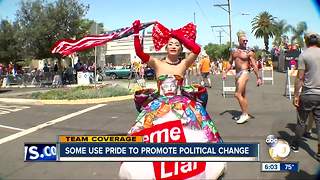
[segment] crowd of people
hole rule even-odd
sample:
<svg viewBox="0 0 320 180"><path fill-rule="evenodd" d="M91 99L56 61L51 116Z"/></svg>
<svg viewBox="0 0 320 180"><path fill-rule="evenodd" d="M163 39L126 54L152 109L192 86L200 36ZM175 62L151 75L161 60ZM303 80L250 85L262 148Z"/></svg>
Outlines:
<svg viewBox="0 0 320 180"><path fill-rule="evenodd" d="M14 76L23 72L22 68L23 67L17 64L14 64L11 60L9 64L5 65L1 63L0 64L0 74L1 78L3 76L10 75L14 75Z"/></svg>
<svg viewBox="0 0 320 180"><path fill-rule="evenodd" d="M38 67L34 68L24 67L16 63L10 62L8 65L0 64L0 78L3 83L7 86L11 84L26 85L52 84L57 84L61 85L68 84L73 84L77 83L77 72L95 72L95 64L90 62L90 66L84 63L81 63L79 59L74 65L71 64L59 67L57 62L51 63L53 64L44 63L43 67L39 68ZM97 72L100 78L99 79L103 78L102 68L98 67ZM3 82L4 80L7 82Z"/></svg>

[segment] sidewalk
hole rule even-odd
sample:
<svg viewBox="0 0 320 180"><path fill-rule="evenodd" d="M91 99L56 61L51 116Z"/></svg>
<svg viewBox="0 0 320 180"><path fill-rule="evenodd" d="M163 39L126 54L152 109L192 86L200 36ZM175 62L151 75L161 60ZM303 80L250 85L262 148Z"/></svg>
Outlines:
<svg viewBox="0 0 320 180"><path fill-rule="evenodd" d="M56 89L67 88L81 86L83 85L73 84L71 85L67 85L63 87L59 88L41 87L30 87L12 86L5 88L0 88L0 102L7 103L35 105L50 104L91 104L108 102L113 101L129 99L133 98L132 94L130 96L103 98L90 99L68 100L46 100L28 99L24 98L26 94L30 94L38 92L45 92ZM123 79L121 80L111 80L99 82L96 85L98 86L102 85L106 85L117 86L118 85L124 88L132 89L137 87L139 85L133 80L127 80ZM156 88L157 85L155 81L147 81L145 84L147 88ZM88 86L96 86L93 83Z"/></svg>
<svg viewBox="0 0 320 180"><path fill-rule="evenodd" d="M0 91L0 98L6 97L16 98L14 97L19 97L20 95L31 94L35 92L45 92L51 90L51 88L45 88L29 87L21 87L23 88L17 87L9 87L7 88L1 88Z"/></svg>

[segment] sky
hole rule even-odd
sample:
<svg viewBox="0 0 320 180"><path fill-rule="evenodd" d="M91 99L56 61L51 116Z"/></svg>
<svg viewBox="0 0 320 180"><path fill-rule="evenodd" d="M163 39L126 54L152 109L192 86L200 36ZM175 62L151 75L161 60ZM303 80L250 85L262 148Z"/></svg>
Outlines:
<svg viewBox="0 0 320 180"><path fill-rule="evenodd" d="M130 26L134 20L138 19L142 22L147 22L156 20L168 28L176 29L181 27L190 22L195 22L197 26L197 43L203 45L210 43L219 43L219 31L221 31L221 39L222 43L226 43L229 39L229 32L228 27L222 28L212 28L211 26L228 25L228 13L222 9L213 5L218 4L226 4L228 0L133 0L78 0L84 4L88 4L90 8L85 17L91 19L103 24L107 30L111 30L120 28ZM237 42L236 32L242 30L246 32L249 41L248 45L252 47L256 45L263 48L263 39L256 39L251 31L251 20L260 13L266 11L280 20L284 19L289 24L296 26L301 21L306 21L309 31L320 32L320 12L315 0L230 0L231 8L232 40ZM14 20L16 12L19 7L20 0L0 0L0 19L5 19ZM151 31L151 27L147 30Z"/></svg>

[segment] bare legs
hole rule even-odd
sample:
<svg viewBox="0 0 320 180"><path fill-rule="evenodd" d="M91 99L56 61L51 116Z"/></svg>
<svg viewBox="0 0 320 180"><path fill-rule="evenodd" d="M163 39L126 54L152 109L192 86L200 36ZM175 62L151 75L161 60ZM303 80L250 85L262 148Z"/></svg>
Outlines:
<svg viewBox="0 0 320 180"><path fill-rule="evenodd" d="M247 121L248 118L249 120L248 109L248 102L246 96L246 87L248 80L249 79L248 74L244 73L243 74L242 73L238 79L236 79L236 91L235 96L237 99L239 103L242 113L242 114L237 122L238 123L243 123Z"/></svg>
<svg viewBox="0 0 320 180"><path fill-rule="evenodd" d="M212 86L210 78L210 73L208 72L204 72L206 73L201 73L202 78L201 83L201 85L206 86L204 85L208 85L211 89Z"/></svg>

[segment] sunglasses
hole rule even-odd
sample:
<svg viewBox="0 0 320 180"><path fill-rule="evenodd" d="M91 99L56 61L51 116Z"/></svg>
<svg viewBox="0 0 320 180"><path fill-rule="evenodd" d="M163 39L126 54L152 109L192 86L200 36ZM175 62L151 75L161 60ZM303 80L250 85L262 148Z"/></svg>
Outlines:
<svg viewBox="0 0 320 180"><path fill-rule="evenodd" d="M244 40L241 42L248 42L248 40Z"/></svg>

